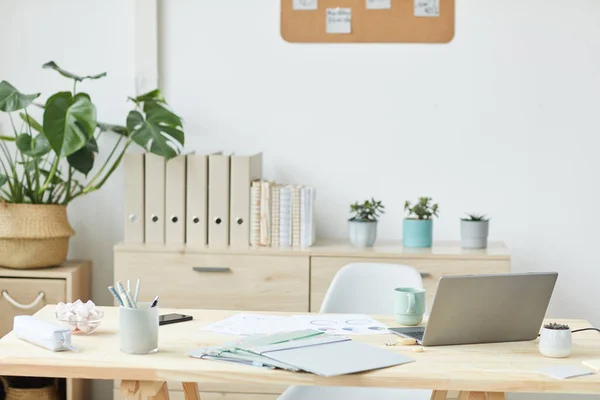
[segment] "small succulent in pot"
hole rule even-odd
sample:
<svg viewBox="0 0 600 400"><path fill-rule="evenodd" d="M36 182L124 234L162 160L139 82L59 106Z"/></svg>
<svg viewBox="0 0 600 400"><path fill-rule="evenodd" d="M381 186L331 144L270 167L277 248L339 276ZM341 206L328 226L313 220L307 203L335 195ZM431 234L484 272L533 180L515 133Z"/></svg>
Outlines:
<svg viewBox="0 0 600 400"><path fill-rule="evenodd" d="M415 205L408 201L405 202L404 207L407 215L403 222L403 246L415 248L426 248L432 246L433 236L433 216L438 217L439 208L438 204L434 204L431 197L419 197Z"/></svg>
<svg viewBox="0 0 600 400"><path fill-rule="evenodd" d="M471 214L467 213L465 217L461 219L461 247L468 249L479 249L486 248L489 234L489 219L486 215L474 213Z"/></svg>
<svg viewBox="0 0 600 400"><path fill-rule="evenodd" d="M558 358L563 358L568 356L571 354L572 342L572 334L569 326L564 324L556 323L545 323L540 334L539 349L541 354L547 357Z"/></svg>
<svg viewBox="0 0 600 400"><path fill-rule="evenodd" d="M357 202L350 205L350 212L355 215L349 219L348 225L349 239L352 245L359 247L369 247L373 246L377 236L377 223L379 218L384 212L385 208L381 201L378 201L372 198L361 203Z"/></svg>
<svg viewBox="0 0 600 400"><path fill-rule="evenodd" d="M544 324L544 328L546 329L555 330L569 330L570 328L569 326L565 324L561 324L552 322L553 323L548 323Z"/></svg>

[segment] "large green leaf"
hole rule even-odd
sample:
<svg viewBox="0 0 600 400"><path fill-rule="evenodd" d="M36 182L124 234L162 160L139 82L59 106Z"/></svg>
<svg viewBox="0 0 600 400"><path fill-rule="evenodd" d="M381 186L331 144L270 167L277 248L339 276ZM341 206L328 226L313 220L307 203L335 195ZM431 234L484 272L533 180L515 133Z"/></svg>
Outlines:
<svg viewBox="0 0 600 400"><path fill-rule="evenodd" d="M20 113L19 115L24 122L28 124L31 128L39 133L40 133L44 130L43 129L40 123L32 117L25 113Z"/></svg>
<svg viewBox="0 0 600 400"><path fill-rule="evenodd" d="M53 150L60 156L67 156L74 153L86 145L92 137L97 124L96 117L96 110L88 95L84 93L80 93L73 97L70 92L59 92L49 98L46 104L43 119L43 130L44 134L48 139Z"/></svg>
<svg viewBox="0 0 600 400"><path fill-rule="evenodd" d="M55 62L51 61L44 64L42 68L47 68L52 69L58 72L65 77L73 79L79 82L87 79L91 79L93 80L101 78L107 75L106 72L95 75L81 76L72 73L61 68L55 63Z"/></svg>
<svg viewBox="0 0 600 400"><path fill-rule="evenodd" d="M76 170L86 175L92 170L94 163L96 155L98 152L98 146L96 140L92 137L88 143L82 148L76 152L67 157L69 164Z"/></svg>
<svg viewBox="0 0 600 400"><path fill-rule="evenodd" d="M40 93L26 95L18 91L16 88L6 81L2 81L0 84L0 111L8 112L12 112L20 110L25 108L33 102L33 100L40 96Z"/></svg>
<svg viewBox="0 0 600 400"><path fill-rule="evenodd" d="M127 126L131 134L131 138L139 145L153 153L168 158L175 157L179 152L179 143L183 146L184 140L184 134L180 127L181 126L179 118L177 116L177 122L163 112L164 108L161 107L148 110L146 120L139 111L131 111L128 116L127 121Z"/></svg>
<svg viewBox="0 0 600 400"><path fill-rule="evenodd" d="M113 132L123 136L129 136L129 132L127 128L123 126L118 125L114 125L100 122L97 122L97 125L100 130L104 132Z"/></svg>
<svg viewBox="0 0 600 400"><path fill-rule="evenodd" d="M30 157L40 157L45 155L51 151L50 145L46 137L42 134L40 134L34 138L27 133L23 133L18 136L16 140L16 145L19 150L24 154Z"/></svg>
<svg viewBox="0 0 600 400"><path fill-rule="evenodd" d="M160 90L156 89L151 91L130 99L137 103L140 103L150 101L155 101L165 103L165 100Z"/></svg>

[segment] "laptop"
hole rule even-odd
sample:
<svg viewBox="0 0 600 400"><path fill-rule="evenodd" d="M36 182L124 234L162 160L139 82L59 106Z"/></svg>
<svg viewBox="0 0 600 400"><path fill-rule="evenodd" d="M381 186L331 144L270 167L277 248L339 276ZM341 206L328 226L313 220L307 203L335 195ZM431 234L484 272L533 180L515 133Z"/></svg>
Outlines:
<svg viewBox="0 0 600 400"><path fill-rule="evenodd" d="M430 316L426 327L389 328L391 332L404 337L416 339L418 343L425 346L454 345L522 341L527 341L536 339L544 319L558 274L552 273L536 273L489 275L445 276L440 279Z"/></svg>

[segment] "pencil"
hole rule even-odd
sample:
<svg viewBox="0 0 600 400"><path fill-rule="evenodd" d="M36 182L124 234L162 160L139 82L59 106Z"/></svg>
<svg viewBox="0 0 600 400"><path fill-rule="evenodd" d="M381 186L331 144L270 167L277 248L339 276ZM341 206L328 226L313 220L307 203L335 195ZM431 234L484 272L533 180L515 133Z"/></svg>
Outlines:
<svg viewBox="0 0 600 400"><path fill-rule="evenodd" d="M140 279L138 277L137 279L136 287L135 291L134 300L136 303L137 304L139 296L140 283Z"/></svg>

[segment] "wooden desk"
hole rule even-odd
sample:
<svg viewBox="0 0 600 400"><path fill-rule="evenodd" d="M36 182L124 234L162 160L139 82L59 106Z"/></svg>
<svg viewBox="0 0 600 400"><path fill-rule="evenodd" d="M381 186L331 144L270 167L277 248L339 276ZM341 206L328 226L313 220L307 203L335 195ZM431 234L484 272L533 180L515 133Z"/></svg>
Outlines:
<svg viewBox="0 0 600 400"><path fill-rule="evenodd" d="M74 344L81 349L78 353L66 352L54 353L19 340L11 333L0 340L0 374L8 375L62 377L94 379L123 379L122 393L134 392L138 388L152 399L169 399L166 381L185 382L186 399L199 399L198 384L202 390L215 384L268 385L319 385L434 389L434 400L445 399L447 391L462 390L460 399L504 399L504 392L530 392L596 394L600 392L600 374L565 380L556 380L536 372L541 366L566 365L580 366L582 360L600 358L600 336L595 331L574 334L573 355L565 359L548 359L539 354L536 341L496 344L432 347L421 353L415 353L410 346L385 347L391 350L415 359L415 363L364 373L327 378L305 373L293 373L194 359L186 356L185 352L198 347L218 344L231 340L231 337L198 330L202 326L232 316L234 311L162 309L161 313L176 312L194 315L194 321L160 327L158 354L142 356L125 355L119 351L116 308L104 308L106 315L101 327L92 335L74 337ZM396 339L394 335L371 335L354 339L384 347L384 343ZM37 314L41 319L53 320L53 306L47 306ZM590 326L585 320L564 320L574 329ZM388 325L395 325L391 317L376 317ZM126 398L138 399L137 394Z"/></svg>

